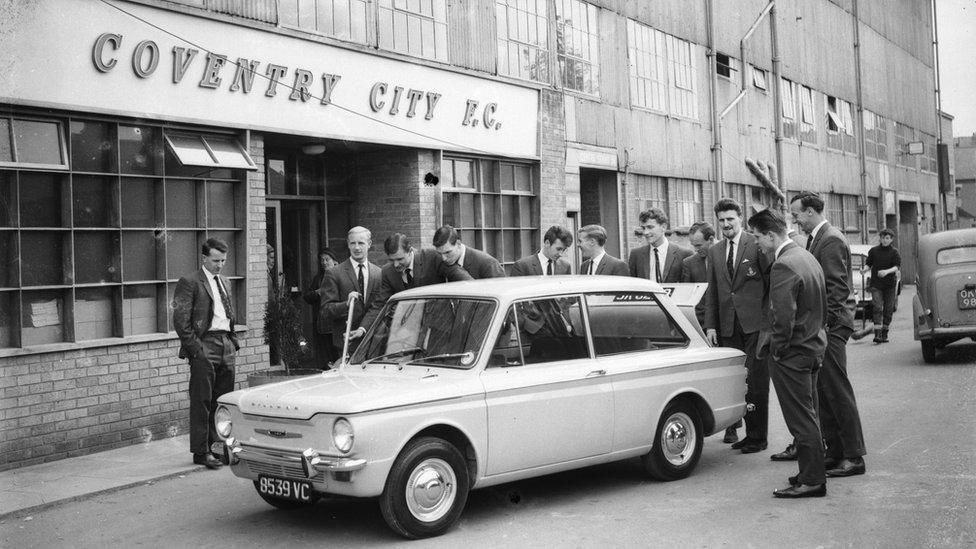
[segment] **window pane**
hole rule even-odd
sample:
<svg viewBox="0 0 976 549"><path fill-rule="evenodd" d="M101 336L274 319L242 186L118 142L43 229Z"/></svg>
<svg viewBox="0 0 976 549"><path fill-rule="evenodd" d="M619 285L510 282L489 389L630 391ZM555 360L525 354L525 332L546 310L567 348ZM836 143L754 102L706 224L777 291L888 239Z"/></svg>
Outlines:
<svg viewBox="0 0 976 549"><path fill-rule="evenodd" d="M515 166L515 184L516 190L530 192L533 190L532 188L531 167L523 165Z"/></svg>
<svg viewBox="0 0 976 549"><path fill-rule="evenodd" d="M18 297L15 292L0 292L0 348L8 348L13 346L12 341L14 340L15 332L18 328L17 326L16 301Z"/></svg>
<svg viewBox="0 0 976 549"><path fill-rule="evenodd" d="M72 169L76 171L102 172L113 173L117 171L116 164L117 158L116 149L115 124L89 121L73 120L70 125Z"/></svg>
<svg viewBox="0 0 976 549"><path fill-rule="evenodd" d="M241 168L245 169L253 167L253 161L250 160L242 147L235 138L227 136L206 136L205 138L213 153L216 158L218 165L229 168Z"/></svg>
<svg viewBox="0 0 976 549"><path fill-rule="evenodd" d="M133 286L125 286L123 290L123 310L122 314L123 332L126 335L153 333L159 331L157 327L157 304L163 285L137 285Z"/></svg>
<svg viewBox="0 0 976 549"><path fill-rule="evenodd" d="M113 320L115 316L115 301L113 297L113 292L118 290L111 288L81 288L76 291L76 298L74 307L75 329L75 339L79 341L114 337Z"/></svg>
<svg viewBox="0 0 976 549"><path fill-rule="evenodd" d="M56 285L64 283L64 275L62 266L64 241L67 237L67 233L59 232L21 232L21 256L22 284L25 286Z"/></svg>
<svg viewBox="0 0 976 549"><path fill-rule="evenodd" d="M121 165L121 172L131 174L158 175L162 173L163 148L161 142L161 132L156 128L145 126L132 126L120 125L118 130Z"/></svg>
<svg viewBox="0 0 976 549"><path fill-rule="evenodd" d="M110 233L96 232L77 232L74 237L75 249L75 282L79 284L116 282L120 282L119 261L119 235L115 232Z"/></svg>
<svg viewBox="0 0 976 549"><path fill-rule="evenodd" d="M200 226L197 219L197 210L196 183L191 181L176 181L168 180L166 184L166 227L196 227Z"/></svg>
<svg viewBox="0 0 976 549"><path fill-rule="evenodd" d="M444 193L443 198L443 210L442 214L443 224L455 226L455 227L459 226L458 219L458 206L459 198L457 193Z"/></svg>
<svg viewBox="0 0 976 549"><path fill-rule="evenodd" d="M544 299L516 303L516 313L521 341L526 364L530 364L586 358L590 356L581 319L581 309L578 297L555 299Z"/></svg>
<svg viewBox="0 0 976 549"><path fill-rule="evenodd" d="M95 176L86 176L74 175L73 180L73 207L74 227L109 227L116 226L118 222L113 222L115 207L114 202L117 196L114 191L114 178Z"/></svg>
<svg viewBox="0 0 976 549"><path fill-rule="evenodd" d="M501 164L500 167L501 190L515 190L515 173L514 175L515 166L510 164Z"/></svg>
<svg viewBox="0 0 976 549"><path fill-rule="evenodd" d="M465 227L476 227L479 225L477 217L475 197L476 199L476 195L468 193L459 193L460 205L460 218L458 221L460 226Z"/></svg>
<svg viewBox="0 0 976 549"><path fill-rule="evenodd" d="M497 228L502 226L501 207L501 197L496 195L484 195L483 197L485 213L484 226L487 228Z"/></svg>
<svg viewBox="0 0 976 549"><path fill-rule="evenodd" d="M268 158L266 166L266 193L272 195L282 195L286 193L285 185L286 177L286 162L284 159Z"/></svg>
<svg viewBox="0 0 976 549"><path fill-rule="evenodd" d="M524 257L539 252L533 237L533 231L519 231L520 241L520 248L517 254L518 257Z"/></svg>
<svg viewBox="0 0 976 549"><path fill-rule="evenodd" d="M502 231L498 230L489 230L484 232L482 241L480 244L482 250L496 258L502 258Z"/></svg>
<svg viewBox="0 0 976 549"><path fill-rule="evenodd" d="M156 202L155 181L148 179L134 179L124 178L121 183L122 205L122 227L129 227L150 228L163 225L162 219L156 220L157 207ZM195 207L190 211L195 211Z"/></svg>
<svg viewBox="0 0 976 549"><path fill-rule="evenodd" d="M496 176L496 169L497 163L485 161L480 163L481 171L481 181L482 191L487 192L498 192L498 180Z"/></svg>
<svg viewBox="0 0 976 549"><path fill-rule="evenodd" d="M185 166L205 166L210 167L215 165L216 163L204 146L201 136L173 135L171 134L166 137L172 145L172 149L180 163Z"/></svg>
<svg viewBox="0 0 976 549"><path fill-rule="evenodd" d="M231 228L236 227L235 216L234 183L211 183L207 183L208 199L208 227L225 228Z"/></svg>
<svg viewBox="0 0 976 549"><path fill-rule="evenodd" d="M348 257L348 249L346 243L347 231L352 227L350 216L350 207L349 203L343 202L329 202L327 205L327 219L329 242L329 246L340 255L340 260Z"/></svg>
<svg viewBox="0 0 976 549"><path fill-rule="evenodd" d="M518 197L514 196L502 196L502 211L503 227L517 227L517 203Z"/></svg>
<svg viewBox="0 0 976 549"><path fill-rule="evenodd" d="M453 161L454 167L454 184L456 187L469 188L473 188L474 184L472 176L471 162L459 160Z"/></svg>
<svg viewBox="0 0 976 549"><path fill-rule="evenodd" d="M127 231L122 234L122 258L124 281L153 280L164 279L161 270L157 264L158 250L159 245L156 233L148 231Z"/></svg>
<svg viewBox="0 0 976 549"><path fill-rule="evenodd" d="M596 352L600 356L627 352L653 350L659 348L684 346L687 342L687 337L660 306L653 294L631 294L600 294L587 296L587 305L591 331Z"/></svg>
<svg viewBox="0 0 976 549"><path fill-rule="evenodd" d="M298 173L299 193L304 196L322 196L324 193L324 172L322 156L304 156L299 158L298 163Z"/></svg>
<svg viewBox="0 0 976 549"><path fill-rule="evenodd" d="M13 162L11 139L10 136L10 120L6 118L0 118L0 162Z"/></svg>
<svg viewBox="0 0 976 549"><path fill-rule="evenodd" d="M200 252L196 231L167 231L166 251L168 279L176 279L193 273L200 268Z"/></svg>
<svg viewBox="0 0 976 549"><path fill-rule="evenodd" d="M18 268L19 264L16 247L17 232L11 231L0 231L0 288L9 288L19 286L19 275Z"/></svg>
<svg viewBox="0 0 976 549"><path fill-rule="evenodd" d="M60 134L60 123L52 122L14 119L13 123L17 162L26 163L51 164L62 165L66 163L62 152Z"/></svg>
<svg viewBox="0 0 976 549"><path fill-rule="evenodd" d="M20 172L20 218L22 227L61 227L63 210L62 203L62 177L56 174Z"/></svg>
<svg viewBox="0 0 976 549"><path fill-rule="evenodd" d="M24 292L21 319L22 332L21 345L25 347L35 345L60 342L64 341L64 323L65 319L64 298L65 292L60 290L37 291Z"/></svg>
<svg viewBox="0 0 976 549"><path fill-rule="evenodd" d="M16 187L16 172L0 170L0 227L12 227L16 226L17 212Z"/></svg>
<svg viewBox="0 0 976 549"><path fill-rule="evenodd" d="M279 17L281 24L285 25L298 26L298 0L279 0L278 3Z"/></svg>
<svg viewBox="0 0 976 549"><path fill-rule="evenodd" d="M531 228L535 227L532 204L532 199L529 197L519 197L519 226L523 228Z"/></svg>

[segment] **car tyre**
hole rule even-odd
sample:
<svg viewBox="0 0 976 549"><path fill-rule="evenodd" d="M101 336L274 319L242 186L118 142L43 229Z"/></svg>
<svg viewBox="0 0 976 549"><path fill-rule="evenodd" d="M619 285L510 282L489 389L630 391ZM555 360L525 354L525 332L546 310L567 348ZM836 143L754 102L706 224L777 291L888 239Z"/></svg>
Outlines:
<svg viewBox="0 0 976 549"><path fill-rule="evenodd" d="M924 339L920 341L924 363L932 363L936 362L938 348L936 342L931 339Z"/></svg>
<svg viewBox="0 0 976 549"><path fill-rule="evenodd" d="M261 493L258 488L258 481L254 481L254 486L260 497L267 503L280 510L292 510L306 508L315 504L320 499L321 495L319 494L314 494L310 502L302 502L274 497Z"/></svg>
<svg viewBox="0 0 976 549"><path fill-rule="evenodd" d="M431 537L442 534L456 523L465 505L470 485L469 475L465 458L455 446L441 439L432 437L422 437L412 441L402 450L394 463L379 501L381 513L390 528L405 538L412 539Z"/></svg>
<svg viewBox="0 0 976 549"><path fill-rule="evenodd" d="M641 458L646 471L655 479L663 481L671 481L685 478L690 475L700 458L703 445L703 431L700 413L693 404L685 400L677 400L669 403L662 415L655 432L654 442L651 451Z"/></svg>

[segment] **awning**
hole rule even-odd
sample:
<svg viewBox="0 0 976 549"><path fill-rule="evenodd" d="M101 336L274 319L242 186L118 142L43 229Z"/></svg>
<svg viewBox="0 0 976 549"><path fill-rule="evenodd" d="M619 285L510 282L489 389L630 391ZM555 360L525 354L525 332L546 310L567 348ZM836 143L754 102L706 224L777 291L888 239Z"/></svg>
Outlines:
<svg viewBox="0 0 976 549"><path fill-rule="evenodd" d="M198 166L212 168L229 168L251 170L257 170L257 167L247 152L236 139L230 136L207 136L191 134L174 134L166 133L165 138L168 147L184 166Z"/></svg>

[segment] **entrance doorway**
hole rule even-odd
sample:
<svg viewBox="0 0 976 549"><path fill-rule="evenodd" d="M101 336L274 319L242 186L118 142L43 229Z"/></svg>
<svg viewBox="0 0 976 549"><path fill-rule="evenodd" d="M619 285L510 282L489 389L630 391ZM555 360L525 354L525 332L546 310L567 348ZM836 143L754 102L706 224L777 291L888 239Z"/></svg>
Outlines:
<svg viewBox="0 0 976 549"><path fill-rule="evenodd" d="M918 218L919 214L917 201L899 201L898 237L897 246L902 258L901 272L903 282L907 284L914 284L917 276L916 269L917 246L919 227Z"/></svg>
<svg viewBox="0 0 976 549"><path fill-rule="evenodd" d="M621 258L619 225L620 226L617 186L617 173L612 171L580 168L580 194L581 201L580 226L595 224L603 226L606 230L608 237L605 249L610 255Z"/></svg>

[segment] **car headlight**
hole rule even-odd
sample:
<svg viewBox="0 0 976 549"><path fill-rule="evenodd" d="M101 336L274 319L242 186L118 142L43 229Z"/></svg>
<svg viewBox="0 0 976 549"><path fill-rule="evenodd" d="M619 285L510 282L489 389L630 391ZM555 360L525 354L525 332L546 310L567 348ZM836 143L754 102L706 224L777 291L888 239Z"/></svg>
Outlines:
<svg viewBox="0 0 976 549"><path fill-rule="evenodd" d="M333 425L333 443L338 450L343 453L348 453L352 448L354 440L354 434L352 426L349 421L344 418L338 418Z"/></svg>
<svg viewBox="0 0 976 549"><path fill-rule="evenodd" d="M219 406L214 415L214 421L217 434L223 438L227 438L232 433L232 426L231 413L228 408L224 406Z"/></svg>

